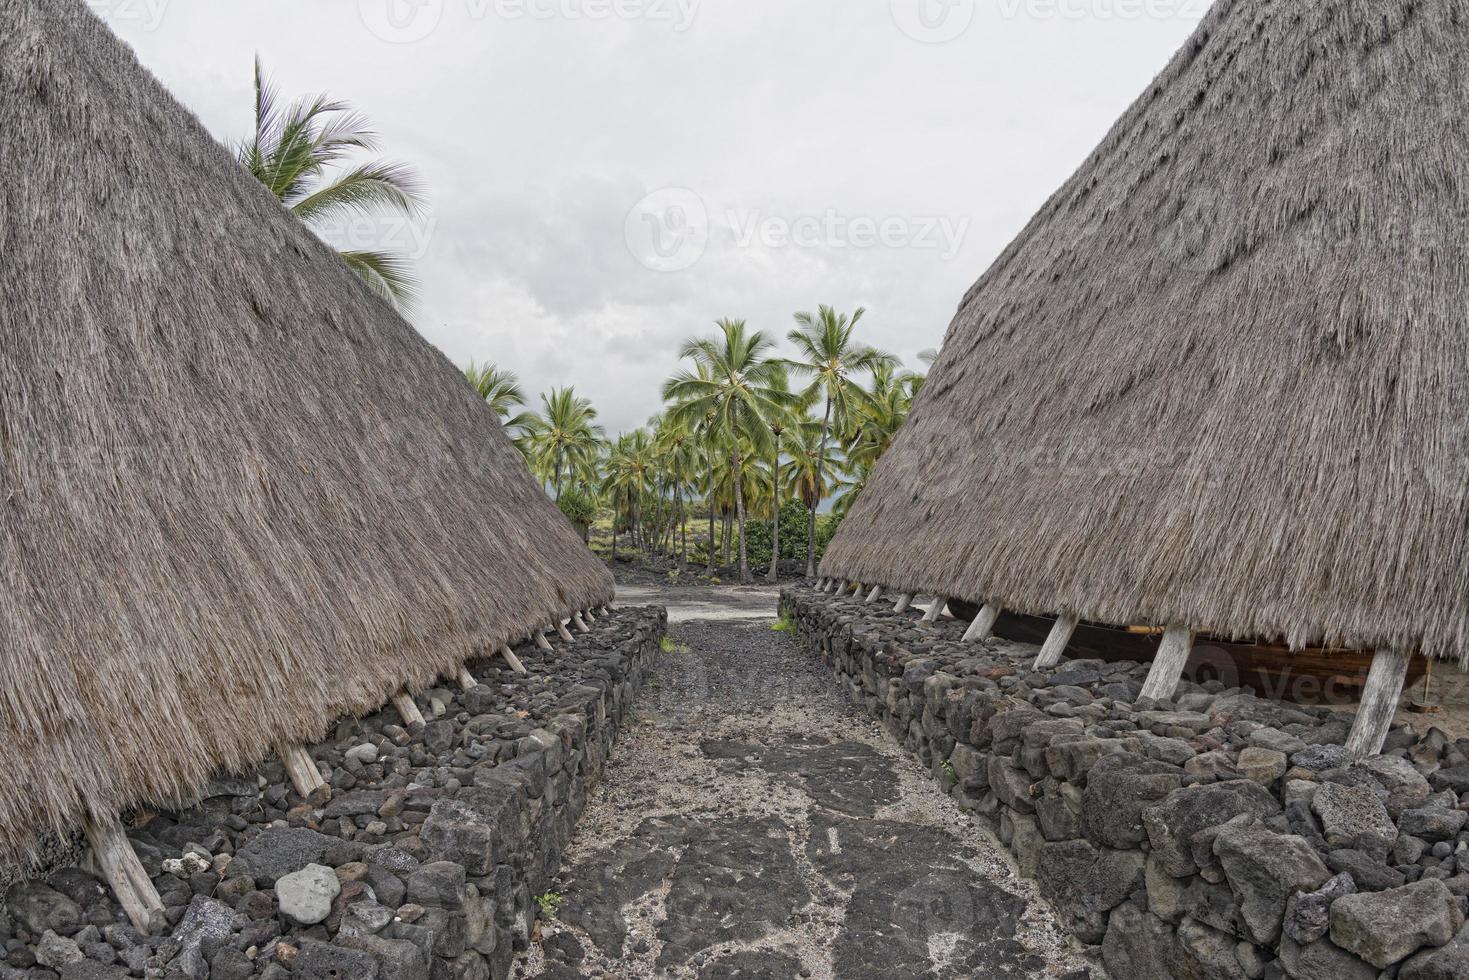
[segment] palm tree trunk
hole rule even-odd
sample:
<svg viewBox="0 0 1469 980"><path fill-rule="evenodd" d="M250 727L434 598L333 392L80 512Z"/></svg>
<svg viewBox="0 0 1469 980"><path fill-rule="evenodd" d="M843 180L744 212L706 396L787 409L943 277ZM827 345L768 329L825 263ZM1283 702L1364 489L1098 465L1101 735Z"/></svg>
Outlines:
<svg viewBox="0 0 1469 980"><path fill-rule="evenodd" d="M753 581L749 568L746 535L746 517L743 492L742 460L736 440L732 461L734 466L734 483L736 510L739 534L738 554L739 558L739 580L741 584L749 584Z"/></svg>
<svg viewBox="0 0 1469 980"><path fill-rule="evenodd" d="M682 483L675 487L677 529L675 531L676 538L681 537L682 542L679 567L681 575L687 572L687 529L684 511L683 490Z"/></svg>
<svg viewBox="0 0 1469 980"><path fill-rule="evenodd" d="M561 484L561 477L562 463L561 456L558 452L556 456L555 475L555 499L558 504L561 498L562 489Z"/></svg>
<svg viewBox="0 0 1469 980"><path fill-rule="evenodd" d="M816 485L813 489L813 502L811 507L808 531L808 555L807 578L814 578L817 573L816 538L817 515L824 489L824 471L830 427L832 406L830 395L827 395L816 477Z"/></svg>
<svg viewBox="0 0 1469 980"><path fill-rule="evenodd" d="M778 579L780 554L780 441L777 437L773 459L772 536L772 557L769 578L770 582L775 583Z"/></svg>
<svg viewBox="0 0 1469 980"><path fill-rule="evenodd" d="M731 522L731 515L728 509L723 509L722 515L723 559L723 565L727 568L732 562L732 550L733 544Z"/></svg>
<svg viewBox="0 0 1469 980"><path fill-rule="evenodd" d="M712 494L711 490L706 499L708 511L709 533L709 543L706 572L709 576L713 575L717 550L715 534L715 515Z"/></svg>

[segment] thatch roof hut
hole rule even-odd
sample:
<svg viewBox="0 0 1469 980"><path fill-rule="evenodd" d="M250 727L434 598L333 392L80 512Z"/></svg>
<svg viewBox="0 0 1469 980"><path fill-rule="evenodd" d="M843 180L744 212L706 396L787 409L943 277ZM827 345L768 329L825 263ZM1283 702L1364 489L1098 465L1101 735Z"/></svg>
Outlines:
<svg viewBox="0 0 1469 980"><path fill-rule="evenodd" d="M1219 0L1190 41L965 297L911 418L826 555L824 575L1114 624L1179 624L1232 637L1411 651L1462 661L1469 655L1469 139L1469 8L1457 0L1341 0L1325 3Z"/></svg>
<svg viewBox="0 0 1469 980"><path fill-rule="evenodd" d="M188 800L214 772L247 769L280 745L318 739L334 716L374 711L401 688L417 689L553 619L611 601L613 581L537 486L491 412L453 367L244 171L79 0L8 0L0 14L0 324L0 735L8 790L0 793L0 862L33 858L39 837L71 830L86 813L112 813L138 803Z"/></svg>

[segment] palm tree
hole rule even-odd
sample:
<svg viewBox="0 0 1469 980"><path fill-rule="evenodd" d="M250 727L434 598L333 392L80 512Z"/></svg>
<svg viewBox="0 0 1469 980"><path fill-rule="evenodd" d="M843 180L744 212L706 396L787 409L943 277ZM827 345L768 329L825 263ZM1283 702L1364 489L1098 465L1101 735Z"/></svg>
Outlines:
<svg viewBox="0 0 1469 980"><path fill-rule="evenodd" d="M696 339L685 343L679 356L707 369L705 373L682 371L665 383L662 396L673 405L670 416L696 424L713 414L717 430L727 439L733 476L736 517L739 527L739 574L741 583L751 583L745 534L746 526L743 479L745 445L757 452L768 448L770 433L762 418L771 411L787 410L794 398L775 386L783 369L769 357L774 345L761 331L748 332L745 322L725 319L717 323L721 335L713 339Z"/></svg>
<svg viewBox="0 0 1469 980"><path fill-rule="evenodd" d="M623 518L637 546L639 508L651 467L651 449L647 432L640 429L619 436L609 452L601 485L613 504L613 531L612 554L615 563L617 552L618 521Z"/></svg>
<svg viewBox="0 0 1469 980"><path fill-rule="evenodd" d="M849 431L854 408L866 396L854 377L897 362L891 355L853 341L853 332L866 312L862 307L849 317L823 304L816 315L804 312L794 315L799 328L787 334L799 353L799 359L786 362L792 372L812 380L802 397L811 404L824 397L825 404L820 451L817 459L816 484L824 490L828 443L833 427L839 432ZM820 498L811 505L808 535L808 578L816 575L816 522Z"/></svg>
<svg viewBox="0 0 1469 980"><path fill-rule="evenodd" d="M780 509L783 500L781 474L781 459L785 437L790 430L805 414L807 406L802 404L783 411L770 411L764 420L771 433L772 445L770 460L771 464L772 516L772 556L768 579L773 583L778 581L780 555ZM789 396L789 383L783 365L777 383L773 385Z"/></svg>
<svg viewBox="0 0 1469 980"><path fill-rule="evenodd" d="M499 369L493 362L487 362L481 366L472 361L465 373L471 385L496 413L510 437L517 440L525 435L534 424L532 414L528 412L516 412L517 408L524 407L526 400L517 375L511 371Z"/></svg>
<svg viewBox="0 0 1469 980"><path fill-rule="evenodd" d="M664 417L653 441L663 470L672 486L674 495L674 526L676 535L681 534L679 569L681 574L687 570L688 541L685 508L685 491L693 481L699 461L697 441L688 420Z"/></svg>
<svg viewBox="0 0 1469 980"><path fill-rule="evenodd" d="M589 483L596 479L596 464L605 436L604 429L594 424L597 414L589 400L577 397L573 387L562 387L541 395L544 411L540 416L532 416L530 433L527 437L533 471L543 480L550 480L555 490L555 499L559 502L562 491L564 473L569 470L576 480Z"/></svg>
<svg viewBox="0 0 1469 980"><path fill-rule="evenodd" d="M329 219L366 213L385 208L414 217L422 213L425 204L419 176L405 164L379 159L348 165L349 159L358 152L376 153L381 149L380 137L349 104L320 94L283 108L278 91L268 82L258 56L255 63L255 132L234 148L238 161L306 224L319 227ZM404 257L373 249L341 251L342 258L372 289L397 306L410 304L418 287Z"/></svg>

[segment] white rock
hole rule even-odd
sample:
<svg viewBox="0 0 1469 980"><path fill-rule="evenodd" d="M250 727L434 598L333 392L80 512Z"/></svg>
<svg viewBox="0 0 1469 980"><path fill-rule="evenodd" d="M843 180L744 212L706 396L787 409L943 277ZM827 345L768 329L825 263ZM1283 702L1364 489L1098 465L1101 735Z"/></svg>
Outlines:
<svg viewBox="0 0 1469 980"><path fill-rule="evenodd" d="M345 758L359 762L365 766L376 762L379 754L376 746L370 742L355 746L345 753Z"/></svg>
<svg viewBox="0 0 1469 980"><path fill-rule="evenodd" d="M333 869L311 863L300 871L281 877L276 883L275 889L281 912L302 925L308 926L323 922L330 914L333 900L340 894L341 885Z"/></svg>

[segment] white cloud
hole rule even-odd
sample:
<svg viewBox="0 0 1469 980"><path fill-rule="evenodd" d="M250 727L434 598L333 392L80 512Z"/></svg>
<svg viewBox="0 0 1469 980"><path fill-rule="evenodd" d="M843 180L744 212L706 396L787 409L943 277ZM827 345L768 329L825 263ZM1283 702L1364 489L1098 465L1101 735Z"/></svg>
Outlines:
<svg viewBox="0 0 1469 980"><path fill-rule="evenodd" d="M332 92L369 113L394 155L420 167L431 186L434 216L419 265L426 296L411 319L457 363L489 358L518 371L532 391L569 382L596 401L611 431L639 424L658 409L657 385L673 368L678 342L727 315L783 336L798 308L869 306L867 339L909 358L939 341L962 294L1053 190L1070 174L1190 32L1204 10L1196 0L802 0L522 0L297 0L223 4L160 0L97 0L97 6L149 67L222 138L242 135L250 124L250 62L257 50L287 93ZM628 242L628 214L645 196L665 188L687 188L708 208L708 245L683 271L660 272L640 264ZM952 248L913 247L922 220L964 229ZM789 243L759 234L743 246L737 232L757 220L789 232L817 223L818 232ZM876 246L853 241L854 228L905 228ZM403 24L412 44L383 41L383 24ZM943 27L927 41L910 36L924 22Z"/></svg>

